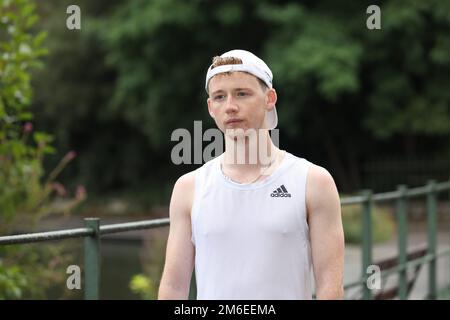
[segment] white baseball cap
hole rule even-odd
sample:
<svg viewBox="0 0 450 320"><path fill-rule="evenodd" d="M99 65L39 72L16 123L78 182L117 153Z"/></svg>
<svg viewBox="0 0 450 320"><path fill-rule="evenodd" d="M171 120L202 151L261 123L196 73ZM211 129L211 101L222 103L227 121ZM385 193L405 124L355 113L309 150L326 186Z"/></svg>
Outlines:
<svg viewBox="0 0 450 320"><path fill-rule="evenodd" d="M230 57L239 58L242 62L242 64L221 65L213 68L213 64L209 68L206 76L205 87L207 94L208 92L208 84L211 78L220 73L233 72L240 71L249 73L260 79L270 88L272 88L273 75L270 69L264 61L249 51L236 49L238 50L230 50L219 57ZM276 108L274 107L272 110L266 113L266 122L269 130L273 129L277 126L278 120Z"/></svg>

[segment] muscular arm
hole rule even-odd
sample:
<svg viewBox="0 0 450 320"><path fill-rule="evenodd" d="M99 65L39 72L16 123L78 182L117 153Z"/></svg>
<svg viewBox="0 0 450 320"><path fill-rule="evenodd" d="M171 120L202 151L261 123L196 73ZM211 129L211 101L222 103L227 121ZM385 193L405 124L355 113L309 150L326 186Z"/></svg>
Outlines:
<svg viewBox="0 0 450 320"><path fill-rule="evenodd" d="M170 224L169 235L167 244L165 264L159 288L158 299L187 299L189 294L190 281L193 270L195 253L193 245L191 241L191 222L190 215L193 199L193 195L195 184L194 172L191 172L179 178L175 184L172 195L169 212Z"/></svg>
<svg viewBox="0 0 450 320"><path fill-rule="evenodd" d="M308 174L306 197L307 208L311 242L312 261L313 265L316 287L316 295L317 299L343 299L343 293L344 240L340 202L338 192L333 179L326 169L312 164Z"/></svg>

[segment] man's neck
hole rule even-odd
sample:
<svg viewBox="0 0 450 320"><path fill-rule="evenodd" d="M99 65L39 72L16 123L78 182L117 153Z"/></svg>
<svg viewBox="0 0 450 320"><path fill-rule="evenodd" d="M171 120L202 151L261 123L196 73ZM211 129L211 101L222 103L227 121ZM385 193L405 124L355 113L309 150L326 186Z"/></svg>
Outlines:
<svg viewBox="0 0 450 320"><path fill-rule="evenodd" d="M223 158L223 166L229 170L236 171L258 170L262 168L270 166L277 157L280 151L273 143L267 130L261 134L255 137L242 136L237 138L225 135L225 142L226 140L225 150Z"/></svg>

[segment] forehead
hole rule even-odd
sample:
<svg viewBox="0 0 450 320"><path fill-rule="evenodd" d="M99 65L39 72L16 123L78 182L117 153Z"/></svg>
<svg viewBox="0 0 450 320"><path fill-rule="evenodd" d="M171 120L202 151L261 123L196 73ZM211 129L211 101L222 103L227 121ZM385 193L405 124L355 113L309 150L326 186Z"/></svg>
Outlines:
<svg viewBox="0 0 450 320"><path fill-rule="evenodd" d="M257 88L259 85L258 79L254 76L245 72L239 72L221 73L216 75L210 80L208 85L210 93L220 90L227 90L235 88Z"/></svg>

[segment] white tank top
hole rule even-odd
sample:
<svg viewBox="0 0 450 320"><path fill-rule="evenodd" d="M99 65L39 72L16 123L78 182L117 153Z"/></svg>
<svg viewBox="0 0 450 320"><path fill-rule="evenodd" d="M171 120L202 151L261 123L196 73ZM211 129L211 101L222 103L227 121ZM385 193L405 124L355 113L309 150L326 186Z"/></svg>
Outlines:
<svg viewBox="0 0 450 320"><path fill-rule="evenodd" d="M197 290L197 299L240 299L245 300L312 299L311 281L312 277L311 256L309 232L306 216L305 194L307 173L311 162L286 152L280 166L268 177L260 183L250 184L240 184L227 179L220 168L220 156L206 163L196 170L195 193L191 216L192 240L195 247L195 271Z"/></svg>

